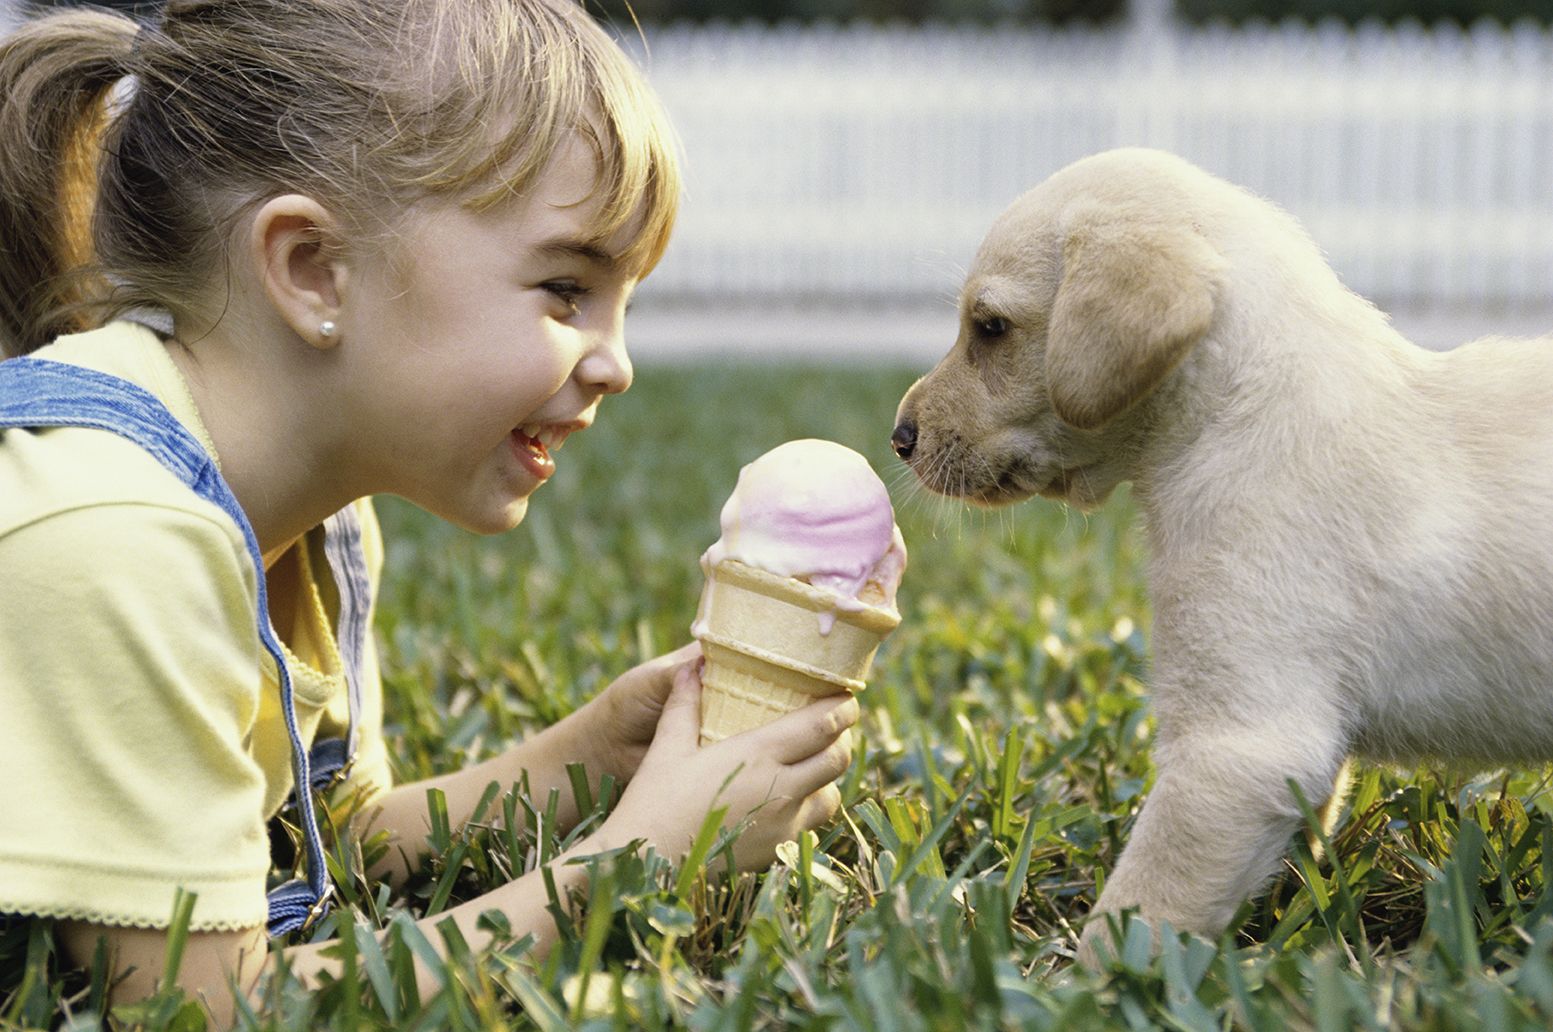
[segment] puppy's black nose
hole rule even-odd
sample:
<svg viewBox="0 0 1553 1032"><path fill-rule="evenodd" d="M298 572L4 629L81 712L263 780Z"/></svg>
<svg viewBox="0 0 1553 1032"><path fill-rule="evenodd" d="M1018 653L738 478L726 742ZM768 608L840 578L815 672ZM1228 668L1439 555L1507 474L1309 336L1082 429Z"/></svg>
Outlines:
<svg viewBox="0 0 1553 1032"><path fill-rule="evenodd" d="M895 427L890 440L893 450L902 459L909 459L915 448L917 440L917 430L915 424L909 420L904 420Z"/></svg>

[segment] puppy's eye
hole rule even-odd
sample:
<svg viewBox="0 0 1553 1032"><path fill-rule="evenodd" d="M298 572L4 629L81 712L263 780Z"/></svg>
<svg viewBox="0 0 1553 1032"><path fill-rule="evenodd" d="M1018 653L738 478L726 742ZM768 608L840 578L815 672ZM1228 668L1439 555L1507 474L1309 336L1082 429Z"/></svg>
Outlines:
<svg viewBox="0 0 1553 1032"><path fill-rule="evenodd" d="M984 339L995 339L1003 336L1010 330L1010 325L1007 320L999 316L989 316L974 319L974 326L978 335Z"/></svg>

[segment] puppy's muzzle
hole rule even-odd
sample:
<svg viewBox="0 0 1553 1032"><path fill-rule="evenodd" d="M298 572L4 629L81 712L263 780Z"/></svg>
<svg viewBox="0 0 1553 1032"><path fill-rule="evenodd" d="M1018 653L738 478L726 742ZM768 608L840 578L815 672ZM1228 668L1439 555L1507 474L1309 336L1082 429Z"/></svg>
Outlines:
<svg viewBox="0 0 1553 1032"><path fill-rule="evenodd" d="M901 460L908 460L915 450L917 439L917 429L915 423L908 418L898 423L891 436L890 441L893 450Z"/></svg>

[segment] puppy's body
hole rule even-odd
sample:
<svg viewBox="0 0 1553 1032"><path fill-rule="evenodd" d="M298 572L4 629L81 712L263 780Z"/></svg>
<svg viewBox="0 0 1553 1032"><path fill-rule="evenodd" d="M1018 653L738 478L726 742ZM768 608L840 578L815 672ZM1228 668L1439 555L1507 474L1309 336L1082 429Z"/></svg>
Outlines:
<svg viewBox="0 0 1553 1032"><path fill-rule="evenodd" d="M1155 786L1096 911L1132 908L1181 928L1215 935L1275 867L1300 819L1289 778L1315 803L1328 798L1349 754L1404 763L1429 757L1480 765L1553 758L1553 431L1553 341L1485 340L1439 355L1406 343L1374 308L1341 286L1297 224L1275 208L1166 154L1126 149L1074 164L1016 202L991 230L965 285L963 334L948 357L903 400L895 443L929 488L995 505L1038 493L1089 506L1129 479L1147 525L1154 620L1152 690L1158 725ZM1093 919L1084 934L1087 951L1104 923Z"/></svg>

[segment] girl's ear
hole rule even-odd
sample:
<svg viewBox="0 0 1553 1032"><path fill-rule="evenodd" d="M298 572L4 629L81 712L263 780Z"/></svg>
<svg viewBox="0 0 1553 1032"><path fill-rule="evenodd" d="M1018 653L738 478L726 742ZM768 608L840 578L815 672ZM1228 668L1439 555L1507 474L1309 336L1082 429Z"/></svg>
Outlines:
<svg viewBox="0 0 1553 1032"><path fill-rule="evenodd" d="M266 296L278 314L303 341L318 349L330 349L342 338L335 325L342 303L347 270L342 260L338 224L328 210L308 196L288 193L268 200L256 211L250 224L252 252Z"/></svg>

